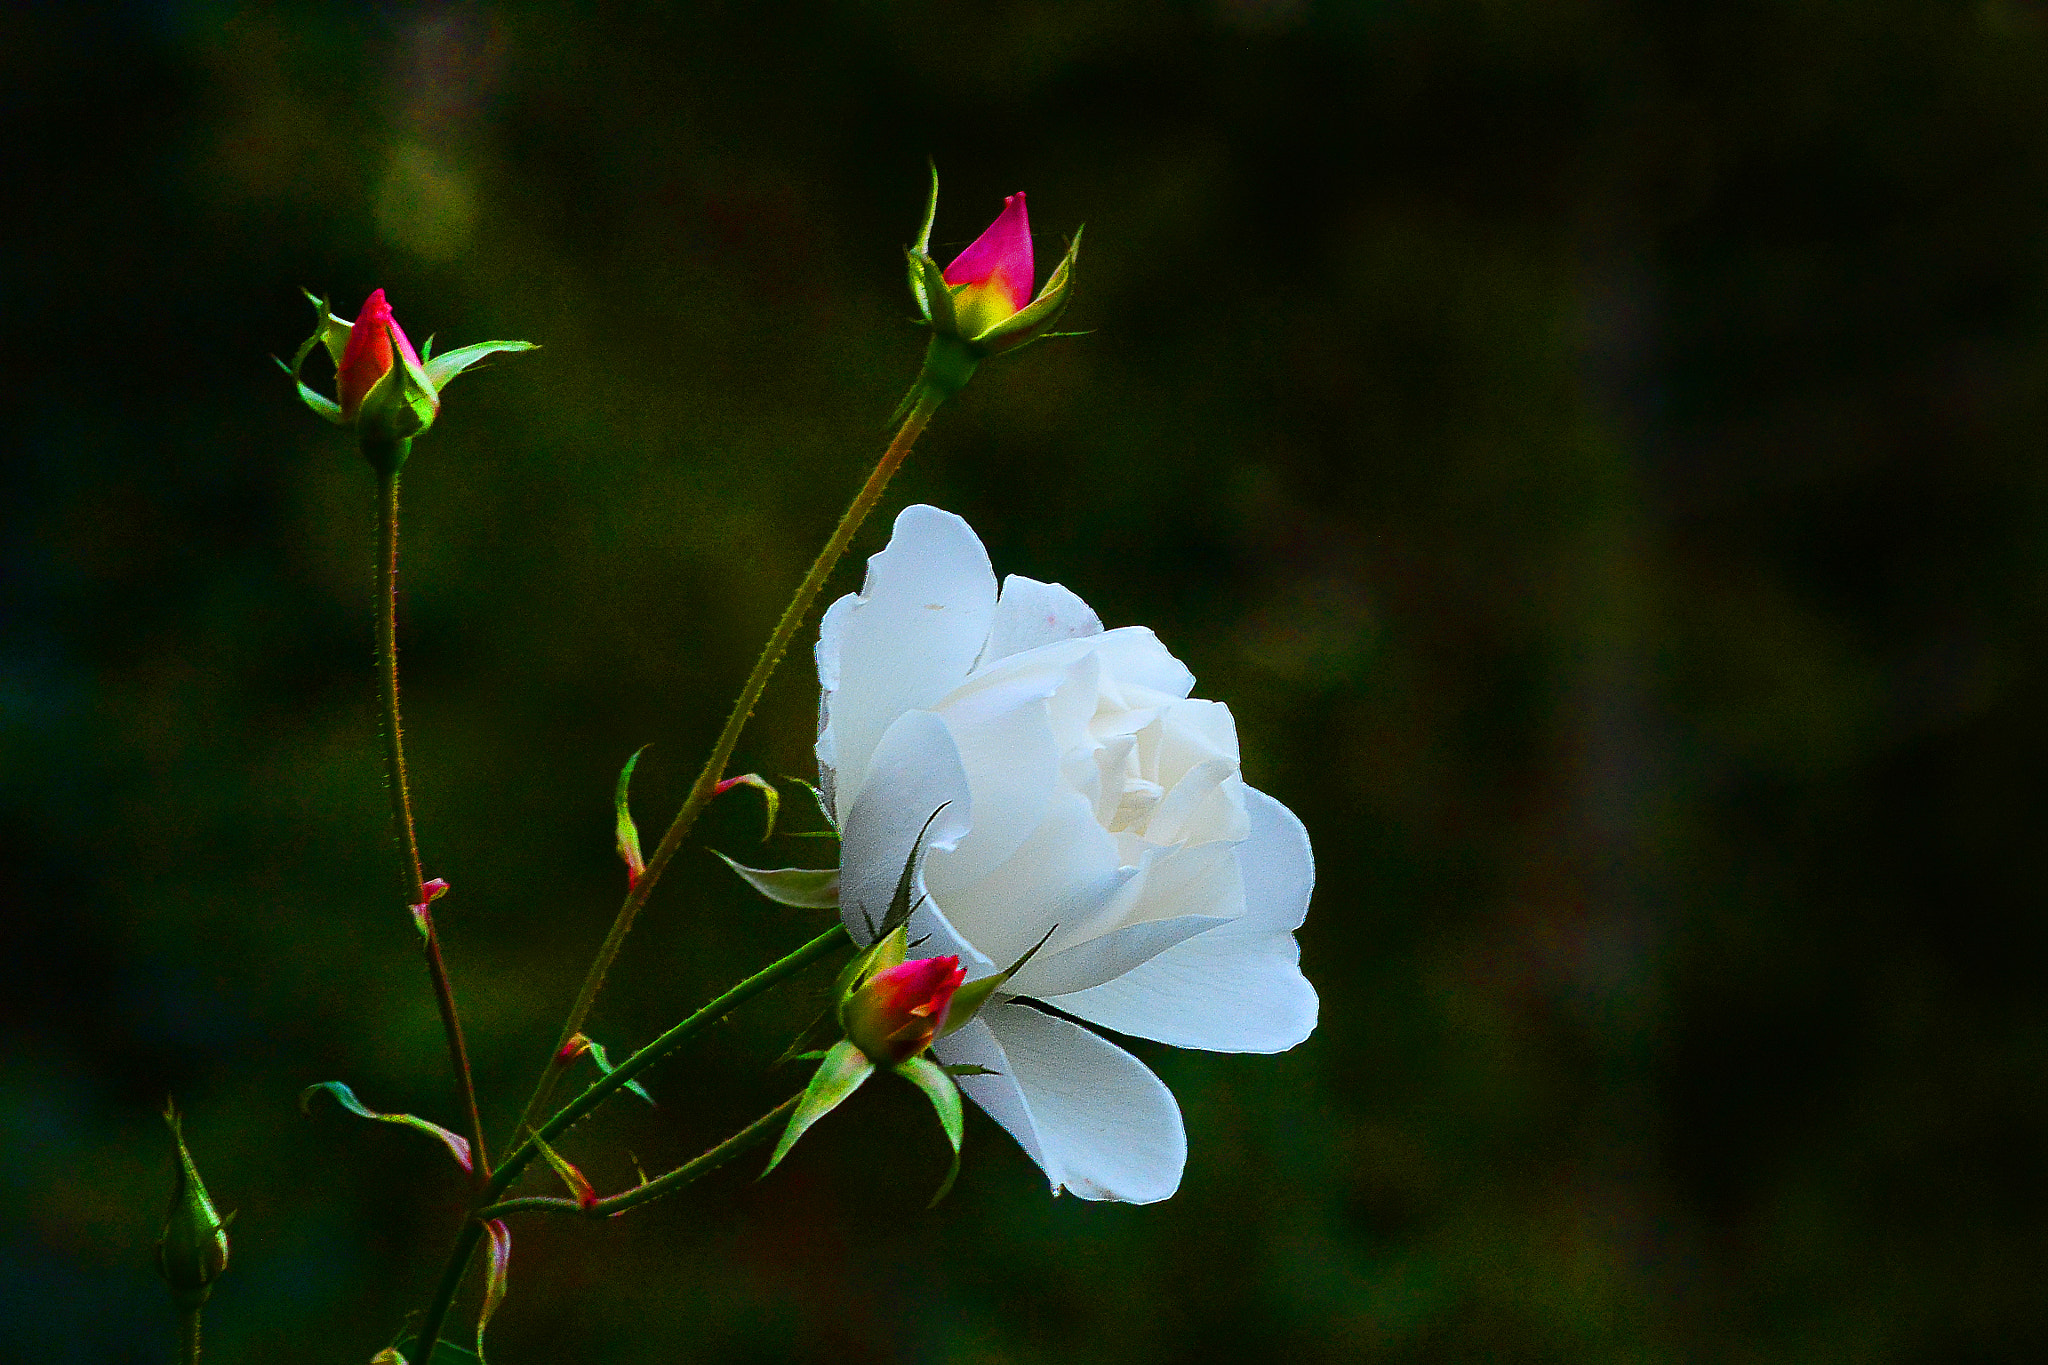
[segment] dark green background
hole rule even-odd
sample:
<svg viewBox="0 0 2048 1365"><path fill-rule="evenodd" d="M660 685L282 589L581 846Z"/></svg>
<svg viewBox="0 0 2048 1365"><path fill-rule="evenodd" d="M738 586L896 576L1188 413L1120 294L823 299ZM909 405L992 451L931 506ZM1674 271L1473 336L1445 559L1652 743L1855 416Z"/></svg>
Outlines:
<svg viewBox="0 0 2048 1365"><path fill-rule="evenodd" d="M1114 624L1148 623L1238 715L1248 775L1308 822L1322 874L1302 958L1325 1003L1315 1038L1274 1059L1139 1049L1181 1097L1191 1155L1180 1195L1148 1209L1054 1200L1012 1141L976 1114L958 1191L929 1214L941 1144L908 1087L873 1086L761 1185L745 1168L611 1225L523 1221L493 1358L506 1362L2024 1361L2048 1354L2048 1041L2040 856L2048 687L2048 22L2032 3L1223 0L953 4L10 5L0 23L7 342L0 811L9 911L0 988L0 1308L10 1349L42 1362L168 1359L169 1307L147 1266L170 1170L157 1108L175 1091L199 1162L235 1223L235 1264L208 1313L214 1360L364 1362L423 1298L459 1208L453 1168L417 1134L293 1107L300 1086L344 1078L371 1104L453 1121L431 1002L392 884L370 702L370 473L271 366L307 332L301 284L356 302L383 285L415 339L533 338L547 349L459 381L409 469L405 617L411 732L427 856L493 1122L508 1124L622 889L607 806L617 765L640 744L643 825L673 811L759 639L875 452L920 352L900 265L934 156L945 179L935 249L956 250L1023 187L1046 261L1087 222L1071 340L993 365L942 415L892 493L966 514L1002 569L1068 583ZM726 800L662 886L593 1022L626 1048L814 929L814 918L747 898L700 847L758 854L758 803ZM751 1008L576 1138L571 1152L608 1189L695 1152L793 1087L763 1070L809 1005L800 991ZM735 769L808 776L815 679L793 658Z"/></svg>

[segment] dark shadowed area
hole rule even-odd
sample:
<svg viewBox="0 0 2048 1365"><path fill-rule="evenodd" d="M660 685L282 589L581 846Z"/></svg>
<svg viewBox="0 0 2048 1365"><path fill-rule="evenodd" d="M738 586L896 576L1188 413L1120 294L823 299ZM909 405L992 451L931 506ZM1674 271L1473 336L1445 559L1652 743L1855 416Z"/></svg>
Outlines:
<svg viewBox="0 0 2048 1365"><path fill-rule="evenodd" d="M436 1015L393 873L372 693L371 473L276 370L311 324L301 285L354 307L382 286L416 341L528 337L546 348L462 378L408 466L402 641L422 836L490 1125L508 1129L623 891L609 798L629 753L643 832L666 825L772 620L881 446L922 350L901 263L936 160L942 260L1026 189L1044 266L1087 224L1069 339L993 363L942 413L827 594L850 591L905 502L933 501L977 526L998 568L1070 585L1112 624L1148 624L1237 715L1248 778L1301 813L1320 861L1302 959L1324 1002L1316 1036L1277 1058L1135 1048L1178 1093L1191 1144L1181 1193L1143 1209L1056 1199L1010 1138L973 1112L959 1187L929 1213L944 1147L909 1086L870 1086L757 1185L760 1156L616 1221L523 1220L490 1358L519 1362L2019 1362L2048 1358L2048 942L2039 848L2048 747L2048 13L2026 1L1658 4L1600 0L988 0L984 3L10 5L0 17L7 435L0 515L0 1012L0 1316L23 1361L168 1361L172 1312L150 1266L172 1164L158 1110L173 1092L235 1248L207 1315L209 1361L367 1361L425 1300L462 1207L460 1175L430 1140L293 1100L308 1083L345 1079L371 1105L456 1122ZM818 844L760 848L758 799L724 797L659 887L591 1023L623 1052L823 925L747 894L705 850L795 862ZM695 1154L795 1088L767 1066L818 1003L827 970L740 1013L574 1134L568 1151L608 1191ZM810 777L816 691L805 632L732 768Z"/></svg>

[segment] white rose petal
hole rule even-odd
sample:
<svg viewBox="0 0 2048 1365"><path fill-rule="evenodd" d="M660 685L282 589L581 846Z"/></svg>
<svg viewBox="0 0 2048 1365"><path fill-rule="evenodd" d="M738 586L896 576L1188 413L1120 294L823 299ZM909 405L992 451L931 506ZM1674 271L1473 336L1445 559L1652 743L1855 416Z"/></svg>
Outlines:
<svg viewBox="0 0 2048 1365"><path fill-rule="evenodd" d="M1039 952L973 1021L935 1047L942 1061L983 1065L1000 1075L962 1077L961 1088L1015 1137L1054 1184L1085 1198L1150 1203L1178 1188L1186 1139L1172 1095L1138 1059L1080 1025L1019 1001L1032 998L1099 1026L1180 1046L1269 1053L1298 1044L1315 1028L1318 999L1299 969L1296 939L1314 882L1307 833L1287 808L1243 783L1234 721L1224 704L1190 697L1195 679L1147 629L1105 630L1089 606L1066 588L1012 575L998 587L984 549L964 520L920 505L899 515L888 548L871 559L864 589L829 608L819 638L821 786L842 826L842 915L859 942L884 915L920 831L925 831L912 932L930 953L959 953L973 980L996 973L1042 942Z"/></svg>

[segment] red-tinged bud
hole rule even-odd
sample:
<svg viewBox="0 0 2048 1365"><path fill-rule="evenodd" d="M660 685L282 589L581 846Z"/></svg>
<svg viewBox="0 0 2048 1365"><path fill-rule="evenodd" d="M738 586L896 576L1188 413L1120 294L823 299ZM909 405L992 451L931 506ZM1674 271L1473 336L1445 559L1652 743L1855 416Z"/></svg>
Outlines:
<svg viewBox="0 0 2048 1365"><path fill-rule="evenodd" d="M390 375L399 356L420 368L420 359L394 316L381 287L368 297L349 333L348 341L337 367L337 394L344 420L355 421L366 398L379 381Z"/></svg>
<svg viewBox="0 0 2048 1365"><path fill-rule="evenodd" d="M931 195L917 242L908 250L909 284L933 337L919 378L899 410L898 416L920 402L936 405L966 385L982 360L1049 336L1070 297L1080 237L1079 230L1041 290L1034 296L1034 256L1024 192L1006 196L1003 210L981 235L942 270L928 252L937 205L937 176L933 171Z"/></svg>
<svg viewBox="0 0 2048 1365"><path fill-rule="evenodd" d="M407 456L411 440L428 429L440 414L440 391L455 377L492 355L534 349L530 343L513 341L483 342L438 356L418 354L396 320L381 288L370 295L353 324L330 313L325 299L310 295L318 320L315 332L300 347L290 364L279 363L294 380L301 401L321 418L353 430L366 457L380 472L395 475ZM300 376L306 357L322 346L336 365L337 398L328 399L307 386Z"/></svg>
<svg viewBox="0 0 2048 1365"><path fill-rule="evenodd" d="M1003 210L984 232L945 268L941 277L953 292L954 317L962 335L974 338L1020 311L1030 301L1034 279L1033 251L1024 192L1005 197Z"/></svg>
<svg viewBox="0 0 2048 1365"><path fill-rule="evenodd" d="M942 1029L954 994L966 977L956 955L905 961L872 975L840 1005L840 1018L847 1037L870 1061L883 1066L896 1066L923 1052Z"/></svg>

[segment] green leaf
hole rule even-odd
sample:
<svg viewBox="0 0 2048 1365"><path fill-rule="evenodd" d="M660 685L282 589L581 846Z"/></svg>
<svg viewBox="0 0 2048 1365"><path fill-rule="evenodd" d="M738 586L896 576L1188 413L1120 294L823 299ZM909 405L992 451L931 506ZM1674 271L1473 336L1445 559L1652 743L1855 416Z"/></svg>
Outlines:
<svg viewBox="0 0 2048 1365"><path fill-rule="evenodd" d="M316 1092L327 1091L341 1106L358 1117L407 1126L430 1135L445 1144L465 1171L473 1170L470 1145L466 1138L448 1129L413 1115L375 1112L361 1103L345 1083L330 1081L308 1086L299 1096L301 1112L309 1112L309 1101Z"/></svg>
<svg viewBox="0 0 2048 1365"><path fill-rule="evenodd" d="M807 1086L761 1177L771 1173L806 1130L852 1095L874 1072L875 1066L850 1041L841 1041L830 1050Z"/></svg>
<svg viewBox="0 0 2048 1365"><path fill-rule="evenodd" d="M484 1361L484 1335L488 1323L506 1297L511 1249L510 1230L502 1220L492 1220L484 1224L489 1241L488 1249L486 1290L477 1325L476 1342L476 1357L480 1364Z"/></svg>
<svg viewBox="0 0 2048 1365"><path fill-rule="evenodd" d="M645 871L636 827L630 815L628 796L630 780L639 758L648 746L644 745L626 760L618 779L615 792L615 826L618 852L626 864L629 874L629 889Z"/></svg>
<svg viewBox="0 0 2048 1365"><path fill-rule="evenodd" d="M963 1130L963 1116L959 1091L947 1070L923 1057L914 1057L896 1066L896 1072L918 1086L930 1100L952 1149L952 1160L947 1176L927 1207L935 1206L950 1191L959 1172Z"/></svg>
<svg viewBox="0 0 2048 1365"><path fill-rule="evenodd" d="M437 390L443 387L455 377L494 354L517 353L539 349L536 344L523 341L497 341L493 340L463 347L424 362L425 378Z"/></svg>
<svg viewBox="0 0 2048 1365"><path fill-rule="evenodd" d="M780 793L775 787L756 772L724 779L716 784L714 795L721 795L735 786L744 785L762 792L766 805L766 825L763 836L764 843L773 836L779 811Z"/></svg>
<svg viewBox="0 0 2048 1365"><path fill-rule="evenodd" d="M531 1136L544 1159L568 1187L580 1205L587 1209L598 1201L596 1193L587 1177L572 1163L562 1156L535 1131L531 1131Z"/></svg>
<svg viewBox="0 0 2048 1365"><path fill-rule="evenodd" d="M764 897L781 904L810 909L836 909L839 904L839 869L757 869L744 866L713 849L715 855Z"/></svg>
<svg viewBox="0 0 2048 1365"><path fill-rule="evenodd" d="M609 1062L604 1046L585 1037L584 1043L587 1052L602 1074L609 1076L615 1069ZM655 1104L650 1095L637 1081L629 1080L624 1084L624 1088L638 1096L650 1105Z"/></svg>

